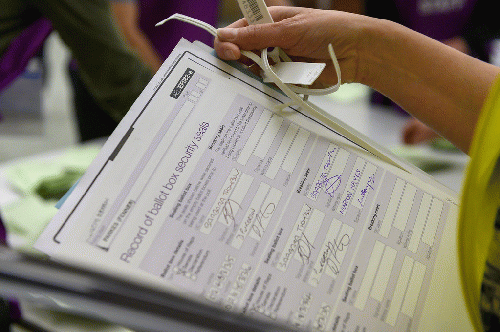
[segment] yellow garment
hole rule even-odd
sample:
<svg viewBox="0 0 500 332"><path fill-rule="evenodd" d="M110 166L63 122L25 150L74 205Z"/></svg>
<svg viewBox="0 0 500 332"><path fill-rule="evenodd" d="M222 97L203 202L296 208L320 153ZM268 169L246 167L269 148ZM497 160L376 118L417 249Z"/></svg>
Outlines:
<svg viewBox="0 0 500 332"><path fill-rule="evenodd" d="M470 152L471 160L468 168L463 190L458 232L458 255L460 272L465 299L472 322L477 331L481 331L482 327L480 311L481 285L491 242L493 238L495 220L500 203L500 174L498 165L500 153L500 78L498 78L490 91L477 125Z"/></svg>

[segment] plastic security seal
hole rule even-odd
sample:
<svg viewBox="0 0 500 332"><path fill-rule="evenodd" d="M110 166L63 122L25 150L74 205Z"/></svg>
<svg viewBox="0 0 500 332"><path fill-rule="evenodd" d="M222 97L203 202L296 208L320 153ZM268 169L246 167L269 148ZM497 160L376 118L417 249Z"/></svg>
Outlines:
<svg viewBox="0 0 500 332"><path fill-rule="evenodd" d="M294 62L279 48L274 48L272 52L268 52L267 48L261 50L261 57L252 52L241 50L241 53L255 62L262 69L265 80L273 83L281 89L281 91L292 100L288 103L276 105L277 109L282 110L292 105L296 105L309 114L352 142L384 161L404 170L406 169L400 165L385 153L352 132L341 124L339 120L322 110L316 108L307 101L308 95L326 95L337 91L341 84L341 74L339 64L331 44L328 44L328 50L337 74L337 84L328 88L318 89L312 89L293 84L286 83L278 76L273 68L269 63L269 57L275 62L274 68L281 69L277 66L283 61L287 63L300 64L299 62ZM246 19L250 23L272 23L273 21L265 5L262 6L264 0L238 0ZM156 26L161 25L170 20L174 19L189 23L199 27L209 32L215 37L217 37L217 29L209 24L199 20L180 14L175 14L157 23Z"/></svg>
<svg viewBox="0 0 500 332"><path fill-rule="evenodd" d="M238 0L238 3L243 14L249 24L251 25L255 24L272 23L274 22L270 14L264 1L262 0Z"/></svg>
<svg viewBox="0 0 500 332"><path fill-rule="evenodd" d="M314 113L318 113L300 97L296 94L302 94L306 99L308 95L325 95L337 91L341 83L341 79L340 68L332 47L329 43L328 50L337 74L338 83L333 86L321 89L312 89L292 84L285 83L275 71L276 69L288 78L289 81L297 81L300 85L304 81L312 83L321 72L325 65L320 63L321 69L308 63L294 62L281 49L276 47L270 52L266 49L261 50L261 57L252 52L241 50L241 53L255 62L263 71L264 81L276 84L293 102L276 106L277 108L283 109L291 105L295 105L307 109ZM217 29L209 24L199 20L180 14L175 14L155 24L157 26L161 25L170 20L174 19L195 25L205 30L217 38ZM268 62L270 57L276 64L272 67ZM289 73L292 71L300 72L294 76ZM300 70L307 67L307 71ZM286 64L290 67L285 68ZM299 66L304 65L304 67ZM296 78L301 77L301 79Z"/></svg>
<svg viewBox="0 0 500 332"><path fill-rule="evenodd" d="M273 59L275 63L272 67L273 71L277 74L283 83L305 85L311 85L319 76L326 66L326 63L314 63L292 62L288 59L281 62L279 50L276 48L268 55ZM249 25L270 23L274 23L265 3L264 0L238 0L239 6L243 14ZM272 78L267 77L265 71L262 71L264 82L273 82Z"/></svg>

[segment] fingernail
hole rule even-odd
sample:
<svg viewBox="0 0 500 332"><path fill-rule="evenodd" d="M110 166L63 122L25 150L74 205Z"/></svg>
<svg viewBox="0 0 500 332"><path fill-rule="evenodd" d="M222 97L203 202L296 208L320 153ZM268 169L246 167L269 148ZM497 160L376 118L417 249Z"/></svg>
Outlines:
<svg viewBox="0 0 500 332"><path fill-rule="evenodd" d="M226 41L231 41L235 39L237 34L237 29L233 28L219 28L221 29L217 29L217 35L222 39Z"/></svg>
<svg viewBox="0 0 500 332"><path fill-rule="evenodd" d="M235 54L232 50L227 50L225 51L225 55L227 59L228 60L236 60L237 58Z"/></svg>

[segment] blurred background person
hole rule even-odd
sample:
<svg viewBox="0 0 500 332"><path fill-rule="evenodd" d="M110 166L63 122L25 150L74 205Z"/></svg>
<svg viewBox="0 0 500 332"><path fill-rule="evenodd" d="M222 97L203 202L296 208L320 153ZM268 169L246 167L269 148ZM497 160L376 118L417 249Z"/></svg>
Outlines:
<svg viewBox="0 0 500 332"><path fill-rule="evenodd" d="M199 0L195 1L177 0L109 0L113 17L128 46L136 53L149 68L156 72L177 44L182 37L192 42L198 40L209 46L213 45L213 36L199 27L179 21L169 21L165 28L159 29L154 24L176 13L182 14L205 22L217 27L221 20L220 13L224 4L221 0ZM75 108L80 141L84 142L96 138L110 135L116 126L116 121L104 112L83 83L76 65L73 62L70 66L70 74L73 85L75 102ZM289 0L266 0L267 6L282 5L290 5ZM235 15L242 16L237 1L234 0L229 9Z"/></svg>
<svg viewBox="0 0 500 332"><path fill-rule="evenodd" d="M79 64L82 78L91 93L100 107L116 120L121 119L147 83L151 79L152 73L127 47L116 28L111 17L108 0L85 1L81 0L21 0L17 1L0 0L0 89L4 88L23 72L29 60L39 52L46 38L53 29L57 31Z"/></svg>
<svg viewBox="0 0 500 332"><path fill-rule="evenodd" d="M213 44L213 36L202 29L187 23L176 21L168 22L168 33L163 29L158 29L154 24L174 14L179 13L203 21L215 27L219 25L221 18L219 14L224 1L214 0L191 1L179 0L110 0L113 14L116 21L127 42L150 67L157 70L168 56L182 37L192 42L198 40L210 46ZM291 5L290 0L266 0L266 6ZM231 10L241 14L236 0L232 0L235 5Z"/></svg>
<svg viewBox="0 0 500 332"><path fill-rule="evenodd" d="M223 1L215 0L190 1L180 0L110 0L113 15L126 41L151 68L157 70L168 56L182 37L192 42L198 40L210 46L213 44L213 36L204 30L187 23L176 21L168 22L168 33L163 29L158 29L154 24L174 14L179 13L203 21L217 27L219 23L219 10ZM267 6L292 5L289 0L265 0ZM234 10L239 13L239 7Z"/></svg>
<svg viewBox="0 0 500 332"><path fill-rule="evenodd" d="M169 22L168 30L156 28L155 24L175 13L179 13L216 25L218 16L218 0L187 1L183 0L106 0L110 4L113 21L128 47L155 73L182 37L190 41L199 40L209 45L213 42L213 37L205 31L195 26L177 21ZM102 110L101 106L95 99L88 89L81 76L81 72L77 61L71 61L69 70L74 93L74 103L79 140L84 142L101 137L106 137L110 135L117 125L117 121Z"/></svg>
<svg viewBox="0 0 500 332"><path fill-rule="evenodd" d="M91 1L75 0L0 0L0 90L5 89L23 72L31 59L40 54L45 40L53 30L56 30L79 64L82 78L91 93L104 112L117 121L123 117L144 87L151 80L152 73L128 48L116 29L111 16L108 0L95 0ZM17 303L0 300L0 330L7 331L11 321L22 322L23 318L20 313ZM6 232L0 217L0 245L7 245Z"/></svg>

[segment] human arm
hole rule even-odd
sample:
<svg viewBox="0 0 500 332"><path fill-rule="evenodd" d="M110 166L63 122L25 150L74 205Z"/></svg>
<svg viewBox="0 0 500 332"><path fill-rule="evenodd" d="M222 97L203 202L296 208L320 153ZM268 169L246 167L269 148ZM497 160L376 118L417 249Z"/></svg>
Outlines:
<svg viewBox="0 0 500 332"><path fill-rule="evenodd" d="M343 82L356 82L370 86L393 100L410 113L430 126L464 151L468 151L475 125L485 98L494 79L500 72L499 68L473 58L441 43L393 22L343 12L308 9L293 7L274 7L269 9L276 23L248 26L244 19L231 24L234 29L220 29L215 44L216 53L223 59L236 59L240 57L240 48L246 50L256 50L268 47L280 47L290 56L298 57L304 61L320 61L329 64L319 79L323 84L336 84L336 75L328 55L327 46L331 42L339 61Z"/></svg>
<svg viewBox="0 0 500 332"><path fill-rule="evenodd" d="M149 67L155 71L159 69L162 63L161 57L155 49L148 37L144 34L139 25L139 7L136 1L111 1L111 12L127 43Z"/></svg>
<svg viewBox="0 0 500 332"><path fill-rule="evenodd" d="M77 61L82 79L100 107L107 111L118 122L128 111L133 103L151 79L152 73L136 55L132 53L121 38L111 17L110 11L109 0L95 0L91 1L75 0L38 0L32 3L52 24Z"/></svg>
<svg viewBox="0 0 500 332"><path fill-rule="evenodd" d="M439 137L438 133L437 133L431 128L426 125L416 118L413 117L409 120L408 120L403 128L402 135L402 141L406 144L412 145L415 144L419 144L429 142ZM457 36L443 41L443 43L449 46L466 54L470 54L470 50L468 45L464 38Z"/></svg>

